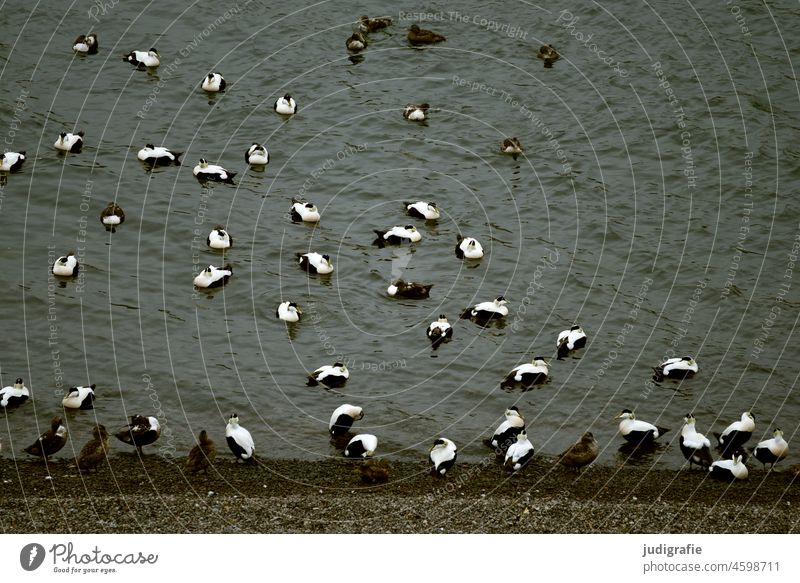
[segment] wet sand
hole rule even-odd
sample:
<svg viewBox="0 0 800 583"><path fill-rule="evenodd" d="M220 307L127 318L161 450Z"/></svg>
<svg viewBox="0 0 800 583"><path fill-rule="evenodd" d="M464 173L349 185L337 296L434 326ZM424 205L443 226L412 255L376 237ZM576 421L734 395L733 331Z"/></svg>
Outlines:
<svg viewBox="0 0 800 583"><path fill-rule="evenodd" d="M729 484L713 481L700 469L676 471L651 470L635 467L588 467L579 475L556 464L553 458L539 457L517 475L508 475L499 463L457 464L450 476L440 480L428 474L426 463L391 463L389 483L377 485L362 484L358 462L334 459L323 461L261 460L257 465L237 463L222 454L208 474L186 475L182 459L170 460L156 455L116 454L96 472L80 474L73 463L62 459L48 464L30 460L0 459L0 527L4 533L46 532L51 533L239 533L765 533L800 533L800 479L785 467L771 473L753 467L746 482Z"/></svg>

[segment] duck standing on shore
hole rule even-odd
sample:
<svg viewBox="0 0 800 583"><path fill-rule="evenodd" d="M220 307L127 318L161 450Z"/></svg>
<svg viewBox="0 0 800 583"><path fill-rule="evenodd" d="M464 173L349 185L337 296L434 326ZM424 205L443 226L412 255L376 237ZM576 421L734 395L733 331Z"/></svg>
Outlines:
<svg viewBox="0 0 800 583"><path fill-rule="evenodd" d="M753 450L753 456L765 466L770 463L771 468L779 461L787 457L789 450L788 444L783 437L783 432L780 428L776 428L773 433L773 438L759 442Z"/></svg>
<svg viewBox="0 0 800 583"><path fill-rule="evenodd" d="M501 455L505 453L511 445L515 443L517 436L525 430L525 424L523 415L516 406L511 406L504 413L505 418L495 431L488 443L496 451L497 455Z"/></svg>
<svg viewBox="0 0 800 583"><path fill-rule="evenodd" d="M79 470L88 470L93 469L97 472L97 466L106 459L109 446L108 444L109 434L105 426L98 424L92 430L92 437L82 448L75 463Z"/></svg>
<svg viewBox="0 0 800 583"><path fill-rule="evenodd" d="M532 458L534 454L534 449L532 444L529 440L525 431L523 430L516 437L517 441L510 446L507 451L504 464L506 468L514 472L518 471L524 467Z"/></svg>
<svg viewBox="0 0 800 583"><path fill-rule="evenodd" d="M721 450L721 457L726 458L730 458L750 439L755 428L755 420L753 415L748 411L742 413L741 419L732 423L721 433L712 433L718 441L718 449Z"/></svg>
<svg viewBox="0 0 800 583"><path fill-rule="evenodd" d="M43 458L46 462L48 457L58 452L65 446L68 436L67 428L63 425L61 416L53 416L50 427L47 431L43 432L35 442L24 449L25 453Z"/></svg>
<svg viewBox="0 0 800 583"><path fill-rule="evenodd" d="M742 455L737 455L730 459L724 459L713 462L709 468L710 474L712 478L731 482L737 480L743 480L748 478L749 472L746 466L742 461Z"/></svg>
<svg viewBox="0 0 800 583"><path fill-rule="evenodd" d="M431 473L438 477L443 477L455 464L457 457L457 448L454 442L446 438L440 437L434 443L429 452L429 459L432 464Z"/></svg>
<svg viewBox="0 0 800 583"><path fill-rule="evenodd" d="M208 469L215 459L217 451L216 446L208 435L206 430L201 430L198 438L198 442L190 451L185 466L187 473L197 473L201 471L206 474Z"/></svg>
<svg viewBox="0 0 800 583"><path fill-rule="evenodd" d="M350 458L360 458L365 459L373 456L378 444L378 440L376 436L371 434L360 434L353 437L347 445L344 451L344 456Z"/></svg>
<svg viewBox="0 0 800 583"><path fill-rule="evenodd" d="M685 424L682 429L679 441L681 451L684 456L689 462L690 470L693 464L697 464L703 468L709 468L713 462L710 451L710 441L702 434L696 431L695 426L695 417L690 413L684 418Z"/></svg>
<svg viewBox="0 0 800 583"><path fill-rule="evenodd" d="M583 467L592 463L599 456L599 446L591 432L585 432L579 441L572 445L559 456L559 462L567 468L574 469L579 472Z"/></svg>
<svg viewBox="0 0 800 583"><path fill-rule="evenodd" d="M161 436L161 427L158 419L154 416L134 415L130 417L130 423L118 431L115 435L116 438L123 442L136 448L140 456L143 455L142 447L152 444Z"/></svg>
<svg viewBox="0 0 800 583"><path fill-rule="evenodd" d="M243 427L239 425L239 419L236 413L232 413L225 430L227 444L235 456L237 460L240 460L251 463L255 462L255 457L254 453L255 447L253 439L249 431Z"/></svg>

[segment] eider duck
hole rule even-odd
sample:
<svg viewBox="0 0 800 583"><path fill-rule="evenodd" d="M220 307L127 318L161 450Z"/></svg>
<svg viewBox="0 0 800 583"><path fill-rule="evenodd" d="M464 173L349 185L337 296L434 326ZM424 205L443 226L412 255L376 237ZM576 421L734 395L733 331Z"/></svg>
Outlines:
<svg viewBox="0 0 800 583"><path fill-rule="evenodd" d="M135 50L123 56L123 60L138 68L154 68L160 66L160 56L155 48L152 48L148 51L139 51Z"/></svg>
<svg viewBox="0 0 800 583"><path fill-rule="evenodd" d="M445 41L446 37L438 33L426 29L422 29L416 24L412 24L409 29L407 36L409 42L413 45L431 44Z"/></svg>
<svg viewBox="0 0 800 583"><path fill-rule="evenodd" d="M581 468L590 464L599 456L599 447L591 432L585 432L579 441L572 445L559 456L559 462L566 467L580 472Z"/></svg>
<svg viewBox="0 0 800 583"><path fill-rule="evenodd" d="M276 310L276 317L286 322L294 323L299 322L302 312L297 303L288 301L281 302Z"/></svg>
<svg viewBox="0 0 800 583"><path fill-rule="evenodd" d="M130 423L126 426L120 429L115 435L116 438L125 443L133 446L137 448L139 455L142 455L142 447L152 444L160 437L161 429L158 419L154 416L133 415L130 419Z"/></svg>
<svg viewBox="0 0 800 583"><path fill-rule="evenodd" d="M480 243L475 239L471 237L463 237L457 236L457 243L455 247L455 253L458 259L469 259L473 260L482 258L484 255L483 249Z"/></svg>
<svg viewBox="0 0 800 583"><path fill-rule="evenodd" d="M524 430L516 435L517 441L513 443L508 449L505 458L505 467L510 470L516 472L523 468L530 460L534 454L534 449L532 444L529 440Z"/></svg>
<svg viewBox="0 0 800 583"><path fill-rule="evenodd" d="M392 19L388 17L380 17L371 19L366 15L361 15L359 22L359 30L364 33L370 33L382 30L392 24Z"/></svg>
<svg viewBox="0 0 800 583"><path fill-rule="evenodd" d="M201 471L206 474L208 468L215 459L217 451L214 443L208 435L206 430L201 430L198 438L198 442L190 451L185 466L187 473L193 474Z"/></svg>
<svg viewBox="0 0 800 583"><path fill-rule="evenodd" d="M404 206L408 214L413 217L428 220L438 220L440 217L440 210L435 202L418 201L413 203L409 202L404 203Z"/></svg>
<svg viewBox="0 0 800 583"><path fill-rule="evenodd" d="M226 440L230 449L236 457L237 461L240 459L251 463L255 461L255 457L254 453L255 447L253 439L249 431L239 425L239 419L236 413L233 412L226 427Z"/></svg>
<svg viewBox="0 0 800 583"><path fill-rule="evenodd" d="M26 159L26 151L21 151L19 152L5 152L0 155L0 171L7 172L18 170Z"/></svg>
<svg viewBox="0 0 800 583"><path fill-rule="evenodd" d="M658 367L654 367L653 381L658 382L662 382L664 378L679 379L689 378L699 371L699 367L693 358L688 356L677 358L671 358L661 363Z"/></svg>
<svg viewBox="0 0 800 583"><path fill-rule="evenodd" d="M552 45L548 44L549 45L543 45L538 49L537 54L537 58L542 59L546 68L552 67L553 62L560 58L560 55L556 49Z"/></svg>
<svg viewBox="0 0 800 583"><path fill-rule="evenodd" d="M207 246L213 249L222 250L230 248L233 243L232 238L222 225L216 225L212 230L207 237Z"/></svg>
<svg viewBox="0 0 800 583"><path fill-rule="evenodd" d="M125 214L122 208L113 201L108 203L107 207L101 211L100 219L107 231L115 232L117 226L122 224L125 219Z"/></svg>
<svg viewBox="0 0 800 583"><path fill-rule="evenodd" d="M695 426L695 419L692 414L687 414L684 420L685 424L682 429L679 441L681 451L688 462L691 470L692 464L696 464L704 468L710 467L713 462L710 452L710 441L702 434L696 431Z"/></svg>
<svg viewBox="0 0 800 583"><path fill-rule="evenodd" d="M449 323L446 316L444 314L440 314L438 320L431 322L426 332L427 337L434 343L440 343L453 337L453 328Z"/></svg>
<svg viewBox="0 0 800 583"><path fill-rule="evenodd" d="M765 466L770 463L771 468L779 461L787 457L789 450L787 442L783 438L783 431L778 428L773 431L773 438L759 442L753 450L753 456Z"/></svg>
<svg viewBox="0 0 800 583"><path fill-rule="evenodd" d="M226 86L226 82L220 73L209 72L202 82L202 89L207 92L220 92L225 90Z"/></svg>
<svg viewBox="0 0 800 583"><path fill-rule="evenodd" d="M97 472L97 466L105 460L109 447L108 443L109 437L109 433L104 425L98 424L92 430L92 437L82 448L76 460L76 464L79 470L88 470L93 469Z"/></svg>
<svg viewBox="0 0 800 583"><path fill-rule="evenodd" d="M297 109L297 105L295 99L288 93L283 96L284 97L279 97L276 101L274 105L274 109L278 114L285 115L292 115L296 113Z"/></svg>
<svg viewBox="0 0 800 583"><path fill-rule="evenodd" d="M232 269L230 265L226 265L222 268L218 268L212 265L210 265L194 278L194 286L204 289L210 289L224 286L229 280L232 275Z"/></svg>
<svg viewBox="0 0 800 583"><path fill-rule="evenodd" d="M529 388L537 384L542 384L547 380L549 373L549 367L543 357L539 356L535 356L531 363L525 363L516 367L509 373L501 384L501 387L506 389L512 388L517 384L521 384L524 388Z"/></svg>
<svg viewBox="0 0 800 583"><path fill-rule="evenodd" d="M99 48L97 35L94 32L87 35L79 35L75 40L72 47L75 52L87 54L97 54Z"/></svg>
<svg viewBox="0 0 800 583"><path fill-rule="evenodd" d="M267 149L262 144L253 142L245 154L245 161L252 166L263 166L269 164L269 154Z"/></svg>
<svg viewBox="0 0 800 583"><path fill-rule="evenodd" d="M423 103L421 104L410 104L406 105L403 111L403 117L410 121L423 121L427 119L427 113L430 107L429 103Z"/></svg>
<svg viewBox="0 0 800 583"><path fill-rule="evenodd" d="M378 444L377 436L370 434L358 434L351 439L344 450L344 456L350 458L367 458L373 456Z"/></svg>
<svg viewBox="0 0 800 583"><path fill-rule="evenodd" d="M29 399L30 395L29 389L24 384L22 378L17 378L13 386L7 386L0 390L0 407L5 408L17 407Z"/></svg>
<svg viewBox="0 0 800 583"><path fill-rule="evenodd" d="M315 252L303 253L297 253L297 257L300 267L309 273L323 275L332 273L334 270L333 266L330 260L330 256L326 254L320 254Z"/></svg>
<svg viewBox="0 0 800 583"><path fill-rule="evenodd" d="M625 440L631 443L638 444L645 444L650 443L666 433L668 429L658 427L650 423L636 419L634 414L630 409L625 409L614 419L620 419L619 430Z"/></svg>
<svg viewBox="0 0 800 583"><path fill-rule="evenodd" d="M312 223L319 222L321 217L317 208L313 203L300 201L296 199L292 199L291 215L291 219L296 222L307 222Z"/></svg>
<svg viewBox="0 0 800 583"><path fill-rule="evenodd" d="M349 404L343 404L334 410L329 421L329 433L333 436L340 436L346 434L351 428L354 422L363 418L364 414L362 408L357 406L353 406Z"/></svg>
<svg viewBox="0 0 800 583"><path fill-rule="evenodd" d="M363 461L365 462L359 465L359 469L362 482L371 484L384 483L389 480L389 462L385 459L376 460L372 459Z"/></svg>
<svg viewBox="0 0 800 583"><path fill-rule="evenodd" d="M41 434L37 440L32 444L24 449L25 452L31 455L42 457L46 460L49 456L54 454L63 448L67 441L68 433L67 428L63 425L61 416L52 417L50 429Z"/></svg>
<svg viewBox="0 0 800 583"><path fill-rule="evenodd" d="M146 144L145 147L138 151L137 158L141 161L152 166L161 165L169 165L171 164L180 165L180 157L183 152L174 152L167 148L162 146L157 147L152 144Z"/></svg>
<svg viewBox="0 0 800 583"><path fill-rule="evenodd" d="M508 303L503 296L499 296L491 302L481 302L470 308L468 308L462 313L461 317L465 319L472 318L479 320L485 320L502 318L507 316L509 311L506 305Z"/></svg>
<svg viewBox="0 0 800 583"><path fill-rule="evenodd" d="M363 50L367 47L367 39L359 32L354 32L346 41L346 47L348 51L355 52L359 52Z"/></svg>
<svg viewBox="0 0 800 583"><path fill-rule="evenodd" d="M493 448L498 455L502 455L516 440L516 436L525 431L525 426L524 417L516 406L512 406L504 412L505 420L498 426L488 444Z"/></svg>
<svg viewBox="0 0 800 583"><path fill-rule="evenodd" d="M506 138L502 143L500 149L502 153L510 154L515 161L519 155L523 153L523 149L519 140L515 136L510 138Z"/></svg>
<svg viewBox="0 0 800 583"><path fill-rule="evenodd" d="M433 284L424 284L413 282L407 282L403 280L398 280L390 284L390 285L387 289L387 294L392 297L411 299L425 299L429 297L430 290L433 286Z"/></svg>
<svg viewBox="0 0 800 583"><path fill-rule="evenodd" d="M84 132L80 131L76 133L64 132L60 133L58 138L54 144L54 147L59 150L68 152L77 153L82 150Z"/></svg>
<svg viewBox="0 0 800 583"><path fill-rule="evenodd" d="M205 159L201 158L198 164L194 167L193 172L194 176L201 180L208 180L233 184L233 177L237 174L234 172L230 172L221 166L209 164Z"/></svg>
<svg viewBox="0 0 800 583"><path fill-rule="evenodd" d="M432 464L431 473L439 477L443 476L452 468L456 461L457 457L457 448L454 442L446 438L439 437L434 443L429 452L429 459Z"/></svg>
<svg viewBox="0 0 800 583"><path fill-rule="evenodd" d="M95 395L94 391L97 385L93 384L89 386L79 386L70 388L62 400L62 404L63 408L81 409L85 410L92 409L95 398Z"/></svg>
<svg viewBox="0 0 800 583"><path fill-rule="evenodd" d="M730 459L723 459L713 462L709 468L710 474L712 478L725 481L743 480L748 478L749 472L746 466L742 461L742 456L738 455Z"/></svg>
<svg viewBox="0 0 800 583"><path fill-rule="evenodd" d="M395 226L388 230L373 230L377 237L374 243L380 247L387 245L396 245L408 243L414 243L419 242L422 238L421 233L412 225Z"/></svg>
<svg viewBox="0 0 800 583"><path fill-rule="evenodd" d="M324 365L316 370L308 377L307 386L316 386L320 384L329 388L338 388L343 386L349 378L349 371L345 365L339 362L337 362L332 365Z"/></svg>
<svg viewBox="0 0 800 583"><path fill-rule="evenodd" d="M77 275L79 271L79 264L73 252L69 252L67 255L57 258L53 264L52 269L53 275L60 277L72 277Z"/></svg>
<svg viewBox="0 0 800 583"><path fill-rule="evenodd" d="M722 451L721 455L724 459L730 457L739 448L750 439L755 428L755 420L753 415L749 412L743 412L740 420L732 423L721 433L713 433L718 442L718 448Z"/></svg>
<svg viewBox="0 0 800 583"><path fill-rule="evenodd" d="M573 325L570 329L560 332L557 338L557 358L560 360L567 356L571 351L586 347L587 337L585 333L579 325Z"/></svg>

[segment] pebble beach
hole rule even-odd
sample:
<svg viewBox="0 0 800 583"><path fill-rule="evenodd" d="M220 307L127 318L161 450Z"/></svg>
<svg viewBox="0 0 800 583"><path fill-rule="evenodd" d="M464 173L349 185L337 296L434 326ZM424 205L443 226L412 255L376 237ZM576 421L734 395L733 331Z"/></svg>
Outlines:
<svg viewBox="0 0 800 583"><path fill-rule="evenodd" d="M219 458L207 474L188 475L183 472L185 459L127 454L114 456L96 472L82 475L68 459L48 463L0 459L0 529L5 533L531 533L800 533L800 479L786 467L771 472L753 468L748 481L730 484L709 480L708 472L697 469L676 471L635 467L590 466L579 474L560 467L553 458L538 455L520 474L508 475L500 464L488 458L480 463L458 464L445 480L429 476L427 463L392 462L389 483L372 485L362 483L356 462L334 459L321 461L261 460L251 466Z"/></svg>

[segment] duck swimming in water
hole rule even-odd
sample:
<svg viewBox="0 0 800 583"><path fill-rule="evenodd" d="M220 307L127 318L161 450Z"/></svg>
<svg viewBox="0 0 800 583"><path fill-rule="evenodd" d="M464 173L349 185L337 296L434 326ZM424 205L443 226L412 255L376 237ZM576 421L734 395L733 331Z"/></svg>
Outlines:
<svg viewBox="0 0 800 583"><path fill-rule="evenodd" d="M407 38L410 43L415 46L442 42L446 41L446 37L440 34L430 30L420 28L417 24L412 24L408 30Z"/></svg>

